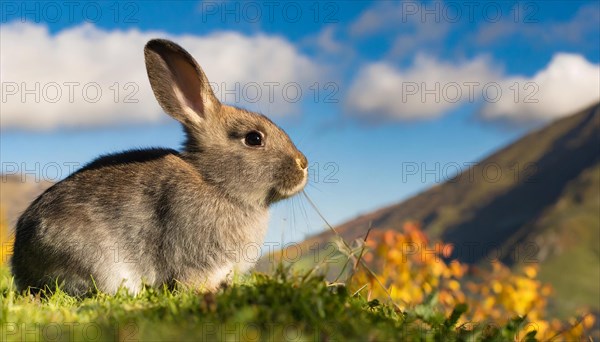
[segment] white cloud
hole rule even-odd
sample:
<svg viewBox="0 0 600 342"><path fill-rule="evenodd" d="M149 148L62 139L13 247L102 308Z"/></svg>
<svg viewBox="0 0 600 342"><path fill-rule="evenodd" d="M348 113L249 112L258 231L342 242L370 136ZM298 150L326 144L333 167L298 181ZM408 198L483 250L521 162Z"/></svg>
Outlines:
<svg viewBox="0 0 600 342"><path fill-rule="evenodd" d="M69 28L51 35L45 26L15 22L2 25L0 41L2 96L0 121L2 128L46 129L114 124L129 122L156 122L166 117L154 99L146 74L143 55L143 46L149 39L159 37L173 39L189 51L198 61L211 81L218 85L217 95L225 102L264 112L269 115L284 115L296 112L299 107L295 97L296 81L306 93L305 85L312 84L320 74L319 67L308 58L300 54L292 44L283 38L261 34L247 36L233 32L223 32L202 36L185 35L175 36L161 32L143 32L134 29L126 31L106 31L89 24ZM223 82L230 91L238 87L237 95L221 93ZM288 85L287 99L283 94L283 85ZM127 103L125 99L127 95L138 103ZM98 88L102 91L101 96L95 96ZM31 94L25 94L24 89L33 90ZM263 94L257 99L258 87ZM120 89L116 95L115 83ZM268 82L278 82L274 86ZM268 96L271 88L273 96Z"/></svg>
<svg viewBox="0 0 600 342"><path fill-rule="evenodd" d="M481 103L480 116L486 120L507 120L513 122L527 122L546 121L571 114L580 109L600 101L600 65L589 63L582 55L560 53L555 55L546 67L531 77L504 76L487 58L479 57L467 62L452 64L434 59L426 55L418 54L410 68L401 69L385 62L378 62L366 65L360 69L350 88L346 101L346 105L350 113L362 119L371 121L386 120L421 120L439 117L465 103Z"/></svg>
<svg viewBox="0 0 600 342"><path fill-rule="evenodd" d="M600 101L600 65L589 63L582 55L560 53L555 55L546 67L530 78L520 77L511 77L502 81L502 89L511 91L496 102L486 102L481 111L481 116L485 119L491 120L500 119L507 119L514 122L545 121L571 114L578 110ZM514 91L518 88L519 92Z"/></svg>
<svg viewBox="0 0 600 342"><path fill-rule="evenodd" d="M418 54L415 58L412 66L407 69L399 69L386 62L379 62L367 65L360 69L350 88L346 104L349 111L355 115L367 120L391 119L396 120L415 120L435 118L469 100L477 93L477 89L497 78L499 73L492 67L488 58L482 57L456 64L452 64L440 61L423 54Z"/></svg>

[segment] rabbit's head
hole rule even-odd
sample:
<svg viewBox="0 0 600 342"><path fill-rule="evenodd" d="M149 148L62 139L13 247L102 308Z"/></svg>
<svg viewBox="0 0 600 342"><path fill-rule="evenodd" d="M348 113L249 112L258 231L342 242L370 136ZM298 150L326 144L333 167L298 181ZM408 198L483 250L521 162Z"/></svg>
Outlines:
<svg viewBox="0 0 600 342"><path fill-rule="evenodd" d="M164 110L183 125L187 138L182 156L196 167L206 181L218 187L225 195L249 204L267 205L295 194L303 188L306 182L308 162L304 155L296 148L286 133L265 116L242 109L223 104L216 98L203 71L190 54L177 44L167 40L157 39L148 42L145 48L146 67L151 86L159 103Z"/></svg>

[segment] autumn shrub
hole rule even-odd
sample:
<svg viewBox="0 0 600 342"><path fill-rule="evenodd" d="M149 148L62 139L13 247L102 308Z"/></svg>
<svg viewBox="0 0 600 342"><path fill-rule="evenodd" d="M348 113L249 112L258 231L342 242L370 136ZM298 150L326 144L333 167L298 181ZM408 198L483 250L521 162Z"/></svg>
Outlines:
<svg viewBox="0 0 600 342"><path fill-rule="evenodd" d="M5 211L0 206L0 266L7 263L8 259L12 253L12 248L14 240L14 236L10 233L5 213Z"/></svg>
<svg viewBox="0 0 600 342"><path fill-rule="evenodd" d="M489 329L505 326L515 319L522 320L523 337L528 334L542 340L551 339L577 340L589 335L595 319L591 314L583 314L567 322L547 318L546 310L548 301L553 292L550 285L542 283L537 277L539 266L535 264L526 265L515 272L499 261L490 263L489 268L468 265L455 260L448 260L454 247L439 241L431 242L416 222L406 222L402 231L390 230L370 232L359 256L363 262L359 264L350 282L350 289L363 294L370 300L375 299L392 301L400 310L413 310L427 302L446 315L450 315L458 307L464 307L466 311L458 318L457 325L468 329L483 325Z"/></svg>

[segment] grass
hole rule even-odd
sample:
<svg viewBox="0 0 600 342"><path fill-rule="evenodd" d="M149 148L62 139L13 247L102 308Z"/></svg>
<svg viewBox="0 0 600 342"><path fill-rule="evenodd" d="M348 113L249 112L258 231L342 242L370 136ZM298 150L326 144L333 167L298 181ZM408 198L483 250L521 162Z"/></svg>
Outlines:
<svg viewBox="0 0 600 342"><path fill-rule="evenodd" d="M468 329L456 326L456 321L466 308L459 306L448 318L437 312L426 303L404 312L391 305L349 294L343 285L331 285L318 276L304 276L280 267L272 276L255 273L214 294L202 293L192 290L145 289L134 297L123 291L113 295L97 293L85 298L73 298L58 289L42 297L16 293L12 280L6 268L0 268L0 341L43 340L63 341L84 340L120 340L124 341L149 340L265 340L269 341L290 340L354 340L359 341L374 340L469 341L478 340L501 341L510 340L521 333L520 339L525 339L525 334L519 332L519 318L500 328L491 326Z"/></svg>

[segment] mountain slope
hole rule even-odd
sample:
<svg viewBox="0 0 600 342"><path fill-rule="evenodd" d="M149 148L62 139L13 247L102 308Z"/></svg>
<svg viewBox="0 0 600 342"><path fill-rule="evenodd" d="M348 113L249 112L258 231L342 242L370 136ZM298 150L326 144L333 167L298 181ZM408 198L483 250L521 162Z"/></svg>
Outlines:
<svg viewBox="0 0 600 342"><path fill-rule="evenodd" d="M11 230L17 222L18 218L34 199L54 183L41 179L36 179L36 175L25 175L1 174L0 189L0 210L5 211L6 221Z"/></svg>
<svg viewBox="0 0 600 342"><path fill-rule="evenodd" d="M436 186L403 202L360 217L339 226L337 230L348 240L364 235L369 224L378 229L395 229L406 219L420 220L429 234L458 242L466 238L471 240L496 242L498 238L506 237L540 214L548 206L555 202L568 182L574 179L585 169L591 167L600 160L600 109L598 105L553 123L542 129L526 136L509 146L495 153L446 183ZM326 232L316 237L328 237L330 233ZM500 168L500 176L495 175ZM473 256L470 261L476 261Z"/></svg>

